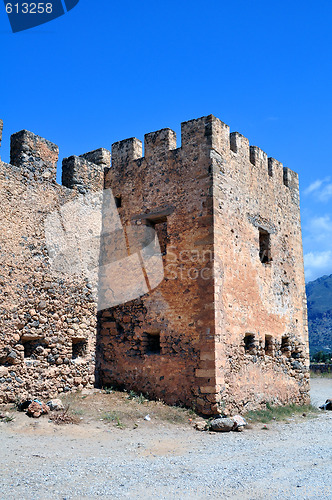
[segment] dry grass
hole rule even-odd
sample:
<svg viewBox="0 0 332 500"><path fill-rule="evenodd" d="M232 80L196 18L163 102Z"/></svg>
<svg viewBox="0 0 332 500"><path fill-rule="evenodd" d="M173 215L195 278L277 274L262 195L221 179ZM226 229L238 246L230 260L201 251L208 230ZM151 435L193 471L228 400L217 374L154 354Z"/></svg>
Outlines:
<svg viewBox="0 0 332 500"><path fill-rule="evenodd" d="M69 404L66 409L64 411L58 412L53 412L53 414L48 418L53 422L58 425L69 424L77 424L79 423L79 419L74 415L69 412L70 408Z"/></svg>
<svg viewBox="0 0 332 500"><path fill-rule="evenodd" d="M268 423L272 421L285 421L290 418L298 416L305 416L312 417L319 412L317 408L311 405L298 406L294 404L283 406L278 406L270 405L268 402L265 409L247 412L244 416L248 422L255 423L259 422L264 424Z"/></svg>
<svg viewBox="0 0 332 500"><path fill-rule="evenodd" d="M96 390L86 393L70 393L62 395L61 398L65 405L70 407L70 414L79 418L80 422L85 423L95 421L99 421L107 425L112 425L121 429L126 428L136 428L141 421L148 425L165 422L179 426L192 425L198 416L191 410L175 406L169 406L160 401L148 400L144 395L133 392L120 391L112 389L105 390ZM151 419L148 421L143 420L148 414Z"/></svg>
<svg viewBox="0 0 332 500"><path fill-rule="evenodd" d="M315 371L317 372L311 371L310 372L310 378L317 378L332 379L332 371L328 372L323 372Z"/></svg>

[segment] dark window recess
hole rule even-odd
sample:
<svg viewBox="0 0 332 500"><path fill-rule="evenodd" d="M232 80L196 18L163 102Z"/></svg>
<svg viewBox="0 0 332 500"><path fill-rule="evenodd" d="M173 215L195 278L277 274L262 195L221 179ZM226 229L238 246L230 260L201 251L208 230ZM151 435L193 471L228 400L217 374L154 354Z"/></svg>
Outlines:
<svg viewBox="0 0 332 500"><path fill-rule="evenodd" d="M167 251L168 236L167 225L167 217L163 217L159 219L147 219L147 224L154 228L156 232L159 242L161 253L162 255L166 255Z"/></svg>
<svg viewBox="0 0 332 500"><path fill-rule="evenodd" d="M122 204L122 200L120 195L119 197L115 197L115 202L116 208L121 208Z"/></svg>
<svg viewBox="0 0 332 500"><path fill-rule="evenodd" d="M160 332L156 332L152 333L148 333L146 334L147 338L146 351L147 354L160 354L161 350L160 337Z"/></svg>
<svg viewBox="0 0 332 500"><path fill-rule="evenodd" d="M270 355L273 353L273 341L272 336L268 335L266 335L265 338L265 344L264 348L265 350L265 354Z"/></svg>
<svg viewBox="0 0 332 500"><path fill-rule="evenodd" d="M281 340L281 351L283 354L287 354L291 349L289 338L288 336L283 336Z"/></svg>
<svg viewBox="0 0 332 500"><path fill-rule="evenodd" d="M23 341L24 353L24 358L36 359L37 356L42 353L44 349L46 346L44 343L39 340L25 340L27 341Z"/></svg>
<svg viewBox="0 0 332 500"><path fill-rule="evenodd" d="M76 359L80 357L84 357L86 355L87 351L87 340L83 339L72 339L72 359Z"/></svg>
<svg viewBox="0 0 332 500"><path fill-rule="evenodd" d="M271 252L271 240L270 233L269 233L265 230L260 228L259 231L259 253L260 261L264 264L270 263L272 261Z"/></svg>
<svg viewBox="0 0 332 500"><path fill-rule="evenodd" d="M118 335L123 335L124 333L124 329L122 325L120 323L116 322L116 328Z"/></svg>
<svg viewBox="0 0 332 500"><path fill-rule="evenodd" d="M244 344L245 352L250 353L254 350L256 346L255 343L255 337L253 334L249 334L249 333L245 335L244 340Z"/></svg>
<svg viewBox="0 0 332 500"><path fill-rule="evenodd" d="M298 359L302 357L302 351L299 349L292 351L291 356L294 359Z"/></svg>

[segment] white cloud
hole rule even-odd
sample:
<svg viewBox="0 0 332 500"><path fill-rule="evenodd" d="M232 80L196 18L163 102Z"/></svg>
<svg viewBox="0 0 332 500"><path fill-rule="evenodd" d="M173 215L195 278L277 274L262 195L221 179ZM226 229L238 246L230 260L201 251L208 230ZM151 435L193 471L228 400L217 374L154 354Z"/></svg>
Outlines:
<svg viewBox="0 0 332 500"><path fill-rule="evenodd" d="M332 271L332 251L330 250L319 252L310 252L304 255L304 263L306 280L309 281L313 280L325 274L330 274Z"/></svg>
<svg viewBox="0 0 332 500"><path fill-rule="evenodd" d="M313 217L309 220L305 226L305 229L309 232L309 236L312 238L326 239L329 241L332 234L332 221L330 215L324 215L317 217Z"/></svg>
<svg viewBox="0 0 332 500"><path fill-rule="evenodd" d="M318 179L310 184L304 191L304 195L314 195L315 199L321 202L325 202L329 201L332 197L332 183L330 177L327 177L323 179Z"/></svg>
<svg viewBox="0 0 332 500"><path fill-rule="evenodd" d="M304 258L305 271L306 281L311 281L325 274L332 274L332 218L330 214L319 215L307 219L303 225L303 234Z"/></svg>
<svg viewBox="0 0 332 500"><path fill-rule="evenodd" d="M330 183L325 186L319 194L318 196L320 201L324 202L329 201L332 197L332 183Z"/></svg>
<svg viewBox="0 0 332 500"><path fill-rule="evenodd" d="M309 185L309 187L304 190L304 194L307 195L320 188L323 183L323 180L319 180L319 179Z"/></svg>

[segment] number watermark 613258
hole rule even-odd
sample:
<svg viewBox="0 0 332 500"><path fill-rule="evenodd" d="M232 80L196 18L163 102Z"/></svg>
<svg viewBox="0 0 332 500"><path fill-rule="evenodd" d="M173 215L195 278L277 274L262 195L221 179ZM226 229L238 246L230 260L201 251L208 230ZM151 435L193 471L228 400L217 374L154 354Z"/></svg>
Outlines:
<svg viewBox="0 0 332 500"><path fill-rule="evenodd" d="M51 2L47 3L21 3L23 4L15 3L11 3L7 2L6 5L6 10L7 14L13 14L11 13L18 14L20 13L25 14L41 14L45 13L50 14L53 12L53 5Z"/></svg>
<svg viewBox="0 0 332 500"><path fill-rule="evenodd" d="M75 7L79 2L79 0L50 0L46 2L30 2L18 0L11 2L4 0L5 9L9 19L12 29L14 33L32 28L48 22L63 15L68 11Z"/></svg>

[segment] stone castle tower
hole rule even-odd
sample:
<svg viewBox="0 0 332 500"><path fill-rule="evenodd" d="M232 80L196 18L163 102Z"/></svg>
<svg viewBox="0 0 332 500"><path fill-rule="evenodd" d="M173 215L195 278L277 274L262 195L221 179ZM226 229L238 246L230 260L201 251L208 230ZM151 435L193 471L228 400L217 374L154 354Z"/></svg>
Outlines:
<svg viewBox="0 0 332 500"><path fill-rule="evenodd" d="M0 163L2 205L5 215L1 246L6 263L2 278L0 350L0 398L5 401L19 394L50 395L66 390L79 389L97 382L100 386L115 385L143 392L172 404L190 405L205 414L258 408L268 402L279 404L307 402L309 385L309 354L299 201L298 175L256 148L237 132L229 134L229 126L212 116L182 123L181 147L177 148L175 133L169 128L145 135L143 158L141 141L134 138L113 144L111 167L109 151L102 149L63 161L63 187L55 184L55 170L58 151L56 146L24 130L12 136L11 165ZM147 226L157 233L161 250L164 276L158 286L151 286L148 268L142 267L146 285L139 297L99 312L83 276L62 277L50 269L42 223L45 214L81 193L98 190L111 188L124 232L124 252L140 254L141 250L130 243L130 232L137 234ZM108 294L114 284L114 278L100 273L99 292ZM119 249L108 237L102 239L103 255L106 260ZM127 277L124 272L118 279L125 282ZM33 205L26 203L32 197L35 201ZM103 226L109 224L104 215Z"/></svg>

